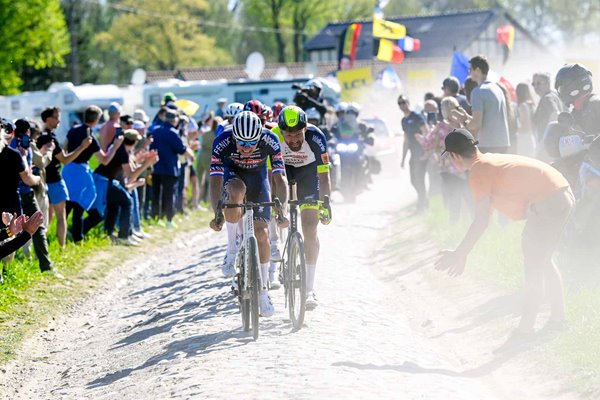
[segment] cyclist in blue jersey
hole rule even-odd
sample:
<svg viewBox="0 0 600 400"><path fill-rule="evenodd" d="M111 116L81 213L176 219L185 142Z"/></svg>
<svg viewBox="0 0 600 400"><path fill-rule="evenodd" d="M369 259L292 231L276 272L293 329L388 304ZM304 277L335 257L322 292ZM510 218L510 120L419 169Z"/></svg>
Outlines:
<svg viewBox="0 0 600 400"><path fill-rule="evenodd" d="M296 106L286 106L279 115L278 126L272 130L281 139L282 153L288 180L296 182L297 199L308 203L300 205L302 229L305 242L305 253L307 268L307 297L306 304L307 310L313 310L318 304L314 289L316 266L319 253L319 240L317 234L318 223L329 224L330 220L330 215L320 215L320 208L314 201L321 200L330 195L329 161L327 150L327 141L320 129L313 125L307 123L307 117L304 111Z"/></svg>
<svg viewBox="0 0 600 400"><path fill-rule="evenodd" d="M283 202L287 201L287 185L280 143L276 135L263 127L260 118L252 112L244 111L237 115L233 121L231 131L226 131L214 141L210 168L211 184L211 200L213 209L217 208L219 200L223 199L225 203L240 204L245 200L249 202L271 202L271 190L267 173L267 158L271 158L272 166L274 193ZM271 316L274 312L274 308L270 300L267 289L270 251L267 228L271 215L271 207L257 207L254 211L254 229L258 244L262 290L260 294L260 313L264 316ZM222 268L224 275L230 277L235 275L235 237L236 227L242 215L241 209L225 209L224 213L228 235L227 256ZM214 218L210 223L212 230L220 231L222 227ZM286 226L287 219L280 223Z"/></svg>

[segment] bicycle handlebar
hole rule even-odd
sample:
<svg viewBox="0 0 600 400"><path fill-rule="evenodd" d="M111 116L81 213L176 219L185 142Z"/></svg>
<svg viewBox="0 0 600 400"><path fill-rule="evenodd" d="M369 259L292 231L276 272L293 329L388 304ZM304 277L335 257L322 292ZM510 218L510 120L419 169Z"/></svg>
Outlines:
<svg viewBox="0 0 600 400"><path fill-rule="evenodd" d="M284 220L282 203L279 199L275 197L272 202L260 202L256 203L252 202L247 202L239 204L227 204L220 200L217 205L215 212L215 221L220 224L223 221L224 217L222 210L228 208L237 208L250 209L256 207L263 207L270 206L275 208L278 222L282 222Z"/></svg>

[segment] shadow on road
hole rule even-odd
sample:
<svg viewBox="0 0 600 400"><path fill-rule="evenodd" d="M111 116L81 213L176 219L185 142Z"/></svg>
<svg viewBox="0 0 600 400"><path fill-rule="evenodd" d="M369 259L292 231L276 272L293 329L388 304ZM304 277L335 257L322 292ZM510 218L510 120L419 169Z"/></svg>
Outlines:
<svg viewBox="0 0 600 400"><path fill-rule="evenodd" d="M152 357L142 364L136 367L123 369L107 374L88 383L87 386L90 389L110 385L130 375L136 371L142 370L156 365L161 362L173 360L180 357L191 357L205 355L226 347L230 349L245 345L253 340L248 334L237 330L227 330L209 334L193 336L185 339L171 342L167 345L162 353Z"/></svg>

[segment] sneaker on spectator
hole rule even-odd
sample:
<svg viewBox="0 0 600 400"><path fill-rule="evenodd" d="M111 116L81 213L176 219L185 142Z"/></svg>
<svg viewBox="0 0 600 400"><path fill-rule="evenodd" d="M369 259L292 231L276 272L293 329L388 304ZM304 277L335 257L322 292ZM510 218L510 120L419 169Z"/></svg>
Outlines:
<svg viewBox="0 0 600 400"><path fill-rule="evenodd" d="M139 242L133 240L129 237L127 238L123 238L113 237L112 240L113 243L117 245L128 246L139 246Z"/></svg>
<svg viewBox="0 0 600 400"><path fill-rule="evenodd" d="M177 228L177 224L175 222L171 221L167 221L166 226L169 229L173 229Z"/></svg>
<svg viewBox="0 0 600 400"><path fill-rule="evenodd" d="M271 256L270 260L274 262L275 262L281 261L282 256L279 247L278 241L274 241L270 243L271 252Z"/></svg>
<svg viewBox="0 0 600 400"><path fill-rule="evenodd" d="M274 314L275 310L270 298L268 291L265 290L261 292L259 301L260 303L260 316L265 317L270 317Z"/></svg>
<svg viewBox="0 0 600 400"><path fill-rule="evenodd" d="M145 239L151 238L151 235L147 233L142 229L138 230L134 230L133 233L139 237L141 237Z"/></svg>
<svg viewBox="0 0 600 400"><path fill-rule="evenodd" d="M226 254L224 261L221 267L221 270L223 274L226 278L232 277L236 275L235 262L235 254Z"/></svg>
<svg viewBox="0 0 600 400"><path fill-rule="evenodd" d="M315 309L318 305L318 302L315 294L314 291L311 291L307 293L306 304L306 310L311 311Z"/></svg>
<svg viewBox="0 0 600 400"><path fill-rule="evenodd" d="M54 267L43 271L41 272L46 273L52 275L56 278L61 280L66 278L58 271L58 269Z"/></svg>
<svg viewBox="0 0 600 400"><path fill-rule="evenodd" d="M279 289L281 286L279 279L279 274L276 268L269 270L269 285L270 289L275 290Z"/></svg>
<svg viewBox="0 0 600 400"><path fill-rule="evenodd" d="M133 235L131 235L127 238L131 241L139 245L142 244L143 240L142 238L137 237Z"/></svg>

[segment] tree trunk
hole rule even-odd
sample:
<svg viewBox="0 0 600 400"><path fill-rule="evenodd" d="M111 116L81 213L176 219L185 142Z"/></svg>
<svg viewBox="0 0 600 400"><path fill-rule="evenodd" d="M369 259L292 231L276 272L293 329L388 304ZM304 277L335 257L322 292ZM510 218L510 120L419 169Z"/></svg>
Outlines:
<svg viewBox="0 0 600 400"><path fill-rule="evenodd" d="M271 9L273 21L273 27L276 31L275 30L275 35L277 46L278 62L285 63L285 44L282 33L280 30L281 28L279 20L281 10L285 1L286 0L271 0Z"/></svg>
<svg viewBox="0 0 600 400"><path fill-rule="evenodd" d="M78 21L76 21L76 7L77 0L68 0L66 3L66 12L67 26L70 36L70 41L71 51L69 57L70 80L73 84L78 85L81 83L81 79L79 57L78 44L77 40L78 36L77 32L79 27Z"/></svg>

